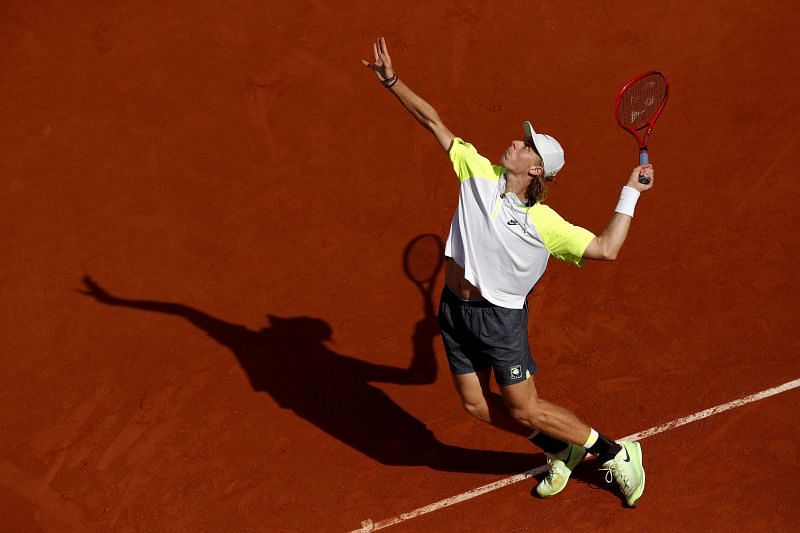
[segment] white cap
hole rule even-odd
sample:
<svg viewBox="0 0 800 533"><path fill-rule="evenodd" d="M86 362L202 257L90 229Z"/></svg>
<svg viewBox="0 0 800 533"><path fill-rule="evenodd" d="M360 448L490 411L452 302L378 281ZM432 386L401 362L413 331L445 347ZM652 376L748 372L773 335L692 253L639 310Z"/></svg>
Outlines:
<svg viewBox="0 0 800 533"><path fill-rule="evenodd" d="M526 137L530 137L543 161L544 173L544 177L553 177L560 171L565 162L563 149L556 139L548 135L536 133L529 121L524 121L523 126Z"/></svg>

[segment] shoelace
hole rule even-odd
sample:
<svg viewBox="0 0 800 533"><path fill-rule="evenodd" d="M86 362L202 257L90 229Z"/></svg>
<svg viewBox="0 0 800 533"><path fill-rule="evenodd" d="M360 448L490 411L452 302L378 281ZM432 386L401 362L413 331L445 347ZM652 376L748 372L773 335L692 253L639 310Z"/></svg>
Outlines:
<svg viewBox="0 0 800 533"><path fill-rule="evenodd" d="M556 474L554 466L557 459L554 457L549 457L547 458L548 468L548 472L546 476L546 480L551 483Z"/></svg>
<svg viewBox="0 0 800 533"><path fill-rule="evenodd" d="M548 472L546 476L546 479L550 484L558 474L559 475L568 477L570 475L564 471L568 470L562 458L556 457L548 457L547 462L549 467Z"/></svg>
<svg viewBox="0 0 800 533"><path fill-rule="evenodd" d="M605 477L606 483L612 483L615 476L616 476L626 490L629 484L627 477L625 475L621 475L618 466L612 462L609 466L609 468L601 468L598 470L606 472Z"/></svg>

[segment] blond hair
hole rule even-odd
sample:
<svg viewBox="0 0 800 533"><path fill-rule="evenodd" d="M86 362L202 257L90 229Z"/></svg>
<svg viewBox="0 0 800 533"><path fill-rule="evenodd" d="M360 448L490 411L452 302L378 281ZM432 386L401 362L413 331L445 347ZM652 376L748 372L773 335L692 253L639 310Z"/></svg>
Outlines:
<svg viewBox="0 0 800 533"><path fill-rule="evenodd" d="M547 188L544 182L548 182L552 181L553 177L544 177L544 172L545 172L542 159L532 142L528 145L531 146L535 153L538 159L538 164L542 169L542 173L533 177L526 190L526 194L528 199L528 204L532 205L537 202L543 202L547 195Z"/></svg>

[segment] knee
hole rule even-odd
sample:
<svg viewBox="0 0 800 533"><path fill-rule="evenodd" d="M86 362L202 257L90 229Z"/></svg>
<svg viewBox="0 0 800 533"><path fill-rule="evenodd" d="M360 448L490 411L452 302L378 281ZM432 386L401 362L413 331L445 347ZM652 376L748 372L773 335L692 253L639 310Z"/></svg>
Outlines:
<svg viewBox="0 0 800 533"><path fill-rule="evenodd" d="M524 405L514 406L509 406L509 412L512 418L519 423L534 429L540 429L547 425L545 412L540 407L538 400L533 400Z"/></svg>
<svg viewBox="0 0 800 533"><path fill-rule="evenodd" d="M462 406L467 413L481 421L488 422L490 421L489 411L487 403L484 399L478 401L465 399L462 398Z"/></svg>
<svg viewBox="0 0 800 533"><path fill-rule="evenodd" d="M529 413L530 411L527 406L509 406L508 409L510 415L515 421L524 425L529 426L530 424L529 417L530 419Z"/></svg>

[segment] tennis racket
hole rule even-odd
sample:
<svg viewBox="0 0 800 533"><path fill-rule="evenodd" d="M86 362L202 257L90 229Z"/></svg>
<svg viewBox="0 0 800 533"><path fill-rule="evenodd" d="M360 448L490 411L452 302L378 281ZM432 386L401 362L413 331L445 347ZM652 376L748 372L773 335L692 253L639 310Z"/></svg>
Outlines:
<svg viewBox="0 0 800 533"><path fill-rule="evenodd" d="M423 234L414 238L406 245L403 256L403 267L407 276L419 289L423 297L425 312L426 316L433 316L433 299L432 295L433 285L438 274L442 267L444 260L444 247L441 238L434 234Z"/></svg>
<svg viewBox="0 0 800 533"><path fill-rule="evenodd" d="M633 136L639 147L639 165L649 164L648 142L656 121L664 108L668 97L668 85L666 77L660 71L650 71L639 75L627 82L621 90L616 100L615 107L616 119L619 125ZM650 179L640 175L639 182L646 185L650 183Z"/></svg>

